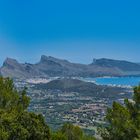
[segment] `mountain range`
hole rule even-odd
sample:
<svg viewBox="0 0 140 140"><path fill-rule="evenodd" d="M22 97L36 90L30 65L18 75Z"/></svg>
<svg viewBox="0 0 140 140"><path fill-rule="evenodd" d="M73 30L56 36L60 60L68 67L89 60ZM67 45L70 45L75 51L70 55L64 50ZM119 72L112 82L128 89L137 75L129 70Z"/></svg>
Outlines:
<svg viewBox="0 0 140 140"><path fill-rule="evenodd" d="M34 64L24 63L20 63L16 60L11 58L7 58L0 69L0 75L5 76L3 77L20 78L28 78L43 77L41 78L57 76L66 77L77 76L88 77L93 76L91 77L104 76L139 76L140 74L140 64L126 61L120 60L115 60L103 58L99 59L93 59L93 62L90 64L83 64L73 63L66 60L54 58L54 57L42 55L40 60L38 63Z"/></svg>

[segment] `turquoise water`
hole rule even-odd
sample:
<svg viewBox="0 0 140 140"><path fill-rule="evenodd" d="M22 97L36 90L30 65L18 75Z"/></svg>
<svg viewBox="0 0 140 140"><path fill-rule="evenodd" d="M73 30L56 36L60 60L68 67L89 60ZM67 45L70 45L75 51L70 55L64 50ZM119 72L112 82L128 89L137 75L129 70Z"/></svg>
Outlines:
<svg viewBox="0 0 140 140"><path fill-rule="evenodd" d="M125 86L136 86L140 84L140 77L102 77L100 78L85 78L85 80L89 81L94 82L101 85L110 85Z"/></svg>

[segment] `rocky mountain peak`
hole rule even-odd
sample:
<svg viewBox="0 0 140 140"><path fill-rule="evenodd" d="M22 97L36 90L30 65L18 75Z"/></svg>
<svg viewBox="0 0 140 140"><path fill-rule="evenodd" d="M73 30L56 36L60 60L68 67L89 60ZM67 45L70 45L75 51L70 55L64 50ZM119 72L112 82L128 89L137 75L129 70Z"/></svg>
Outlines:
<svg viewBox="0 0 140 140"><path fill-rule="evenodd" d="M17 60L15 59L10 58L6 58L6 59L3 64L3 66L16 65L18 65L19 64Z"/></svg>
<svg viewBox="0 0 140 140"><path fill-rule="evenodd" d="M50 56L48 56L42 55L41 58L40 62L44 62L49 61L51 60L51 62L54 58Z"/></svg>

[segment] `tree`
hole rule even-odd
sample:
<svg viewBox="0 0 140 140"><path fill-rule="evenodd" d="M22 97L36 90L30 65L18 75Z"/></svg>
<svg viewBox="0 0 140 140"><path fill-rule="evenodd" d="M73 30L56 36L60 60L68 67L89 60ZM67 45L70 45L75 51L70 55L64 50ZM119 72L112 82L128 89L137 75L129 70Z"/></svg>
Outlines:
<svg viewBox="0 0 140 140"><path fill-rule="evenodd" d="M134 91L133 100L131 101L125 98L124 105L122 105L116 102L114 102L112 108L110 108L107 110L107 114L106 116L107 126L104 128L100 129L100 131L101 135L104 140L140 140L140 86L136 87L135 86Z"/></svg>
<svg viewBox="0 0 140 140"><path fill-rule="evenodd" d="M52 134L52 139L50 140L67 140L67 137L63 134L61 134L63 133L59 131L57 132Z"/></svg>
<svg viewBox="0 0 140 140"><path fill-rule="evenodd" d="M0 140L49 140L50 138L50 132L49 128L46 124L42 115L37 115L34 113L26 111L30 101L30 100L28 96L26 94L26 89L20 92L18 92L14 86L13 82L12 80L8 78L4 78L0 77Z"/></svg>
<svg viewBox="0 0 140 140"><path fill-rule="evenodd" d="M94 137L85 135L85 134L82 129L78 126L75 126L69 123L65 123L60 130L60 134L61 132L66 138L66 140L95 140L95 138Z"/></svg>

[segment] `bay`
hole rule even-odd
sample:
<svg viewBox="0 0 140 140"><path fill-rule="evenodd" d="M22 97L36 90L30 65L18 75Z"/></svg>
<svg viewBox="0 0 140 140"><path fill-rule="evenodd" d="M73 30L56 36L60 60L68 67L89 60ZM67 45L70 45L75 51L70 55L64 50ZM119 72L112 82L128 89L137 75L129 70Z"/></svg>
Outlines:
<svg viewBox="0 0 140 140"><path fill-rule="evenodd" d="M100 85L105 85L120 86L132 86L130 87L136 86L140 84L140 77L102 77L94 78L90 77L88 78L84 78L85 81L93 82Z"/></svg>

